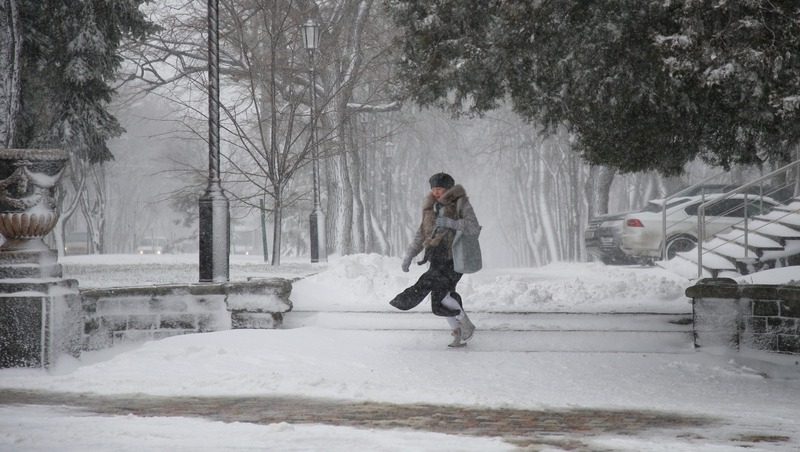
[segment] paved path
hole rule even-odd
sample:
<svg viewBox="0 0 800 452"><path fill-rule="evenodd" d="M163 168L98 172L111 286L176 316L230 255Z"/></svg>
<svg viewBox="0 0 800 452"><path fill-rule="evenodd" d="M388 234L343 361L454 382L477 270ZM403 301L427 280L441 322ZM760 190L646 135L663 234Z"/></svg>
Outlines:
<svg viewBox="0 0 800 452"><path fill-rule="evenodd" d="M0 393L0 405L23 404L76 407L100 414L118 415L199 417L228 422L246 422L259 424L288 423L308 423L365 428L409 429L454 434L501 437L510 443L536 451L538 447L549 445L577 451L590 450L583 440L593 435L602 434L634 435L650 429L687 429L712 426L720 421L709 418L684 416L670 413L620 410L546 410L488 409L417 404L409 405L288 397L189 397L109 396L31 391L5 390Z"/></svg>
<svg viewBox="0 0 800 452"><path fill-rule="evenodd" d="M169 416L199 417L227 422L246 422L259 424L288 423L307 423L380 429L407 429L453 434L499 437L525 450L535 451L550 447L578 451L597 450L589 445L591 438L598 435L629 436L665 433L674 438L690 438L703 443L702 431L727 426L724 418L690 416L676 413L636 410L556 409L541 410L494 409L416 404L396 404L293 397L187 397L117 396L14 390L2 390L0 394L0 405L24 404L73 407L108 415ZM691 326L685 322L689 314L537 313L476 313L470 314L479 326L480 343L489 348L526 353L558 350L606 353L685 353L691 341ZM287 314L285 328L309 326L362 330L385 330L400 334L418 334L422 331L436 332L445 328L443 321L427 312L390 313L386 312L297 312ZM793 439L776 434L753 437L721 438L711 441L723 447L737 448L770 444L776 451L788 445Z"/></svg>

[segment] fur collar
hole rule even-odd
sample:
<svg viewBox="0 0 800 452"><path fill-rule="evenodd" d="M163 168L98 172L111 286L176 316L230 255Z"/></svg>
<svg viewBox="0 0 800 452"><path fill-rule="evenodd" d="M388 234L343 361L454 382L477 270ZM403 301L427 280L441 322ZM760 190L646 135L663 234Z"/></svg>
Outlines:
<svg viewBox="0 0 800 452"><path fill-rule="evenodd" d="M442 206L454 205L460 197L466 197L465 189L460 184L455 185L444 194L439 202ZM423 204L423 211L433 209L436 200L432 194L428 192Z"/></svg>
<svg viewBox="0 0 800 452"><path fill-rule="evenodd" d="M437 201L433 195L429 193L424 200L422 222L420 228L424 238L423 244L425 248L429 248L436 247L444 241L448 248L448 254L451 253L452 242L454 235L453 231L448 229L436 229L435 225L437 213L435 207ZM443 215L449 218L458 219L457 202L459 198L466 197L466 193L464 189L461 185L455 185L444 194L438 202L443 210Z"/></svg>

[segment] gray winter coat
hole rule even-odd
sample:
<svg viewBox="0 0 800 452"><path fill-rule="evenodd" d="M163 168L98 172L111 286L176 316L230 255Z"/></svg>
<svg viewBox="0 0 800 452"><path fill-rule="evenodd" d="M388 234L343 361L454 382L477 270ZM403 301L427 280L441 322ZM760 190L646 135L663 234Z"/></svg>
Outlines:
<svg viewBox="0 0 800 452"><path fill-rule="evenodd" d="M452 245L456 234L451 230L440 231L435 229L435 224L437 213L435 206L437 202L432 194L427 194L423 204L423 220L407 250L407 255L412 258L428 247L438 246L443 240L448 248L448 255L451 259L453 255ZM438 216L444 216L462 221L459 233L472 236L478 236L481 229L473 208L465 191L461 185L455 185L442 196L439 202Z"/></svg>

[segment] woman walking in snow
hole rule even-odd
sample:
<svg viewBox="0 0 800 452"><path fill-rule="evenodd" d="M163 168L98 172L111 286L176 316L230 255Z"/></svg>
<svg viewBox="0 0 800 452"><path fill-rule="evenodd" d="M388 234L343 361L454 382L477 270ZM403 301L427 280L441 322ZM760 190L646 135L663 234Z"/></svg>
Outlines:
<svg viewBox="0 0 800 452"><path fill-rule="evenodd" d="M451 347L463 346L472 336L475 328L463 309L461 297L455 291L462 274L455 271L453 257L453 241L457 231L470 235L477 236L481 228L464 189L461 185L456 185L453 178L445 173L436 173L429 179L431 191L426 197L423 204L421 225L407 251L402 264L402 271L408 272L412 259L424 250L424 257L418 264L429 263L429 269L420 277L416 283L399 294L389 304L401 310L408 310L414 308L430 293L432 310L435 315L447 317L454 338Z"/></svg>

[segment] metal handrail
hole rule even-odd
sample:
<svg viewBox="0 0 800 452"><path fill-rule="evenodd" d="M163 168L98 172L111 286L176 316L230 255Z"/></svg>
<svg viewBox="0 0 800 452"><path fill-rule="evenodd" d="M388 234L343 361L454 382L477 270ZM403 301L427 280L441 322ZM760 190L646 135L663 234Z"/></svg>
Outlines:
<svg viewBox="0 0 800 452"><path fill-rule="evenodd" d="M661 256L662 260L666 260L667 256L666 245L667 247L667 215L666 213L669 200L682 196L686 193L706 183L728 173L725 172L720 173L708 177L663 199L662 210L662 236L663 238L661 246ZM701 192L701 199L705 201L705 192Z"/></svg>
<svg viewBox="0 0 800 452"><path fill-rule="evenodd" d="M762 188L758 191L763 194L763 182L774 177L779 174L786 172L796 167L800 167L800 160L797 160L755 180L740 186L739 187L711 200L701 203L697 210L698 222L698 257L697 261L698 269L698 278L702 278L703 267L702 262L703 250L702 243L705 239L705 211L707 207L724 200L729 199L735 195L743 193L745 197L744 202L744 219L745 227L744 231L745 239L745 257L747 257L748 237L748 231L747 194L745 190L751 187L758 185Z"/></svg>

